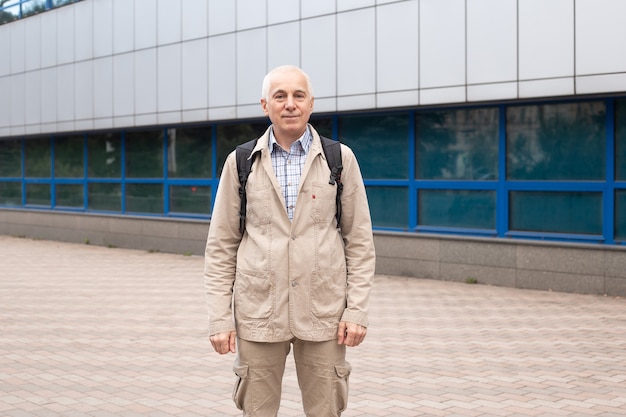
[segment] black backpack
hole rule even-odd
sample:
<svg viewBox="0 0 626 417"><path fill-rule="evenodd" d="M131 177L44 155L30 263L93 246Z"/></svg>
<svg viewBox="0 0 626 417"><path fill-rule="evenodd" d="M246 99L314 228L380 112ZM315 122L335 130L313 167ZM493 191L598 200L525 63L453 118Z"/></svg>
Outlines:
<svg viewBox="0 0 626 417"><path fill-rule="evenodd" d="M239 188L240 202L241 202L239 214L240 220L240 225L239 229L241 234L245 231L246 209L247 202L246 187L248 177L252 169L252 165L258 153L258 151L250 157L250 156L257 142L257 138L240 145L236 149L236 160L240 186ZM327 160L328 165L331 171L329 180L329 184L333 185L337 184L336 203L336 211L337 227L339 228L341 213L341 194L343 189L343 185L341 181L342 165L340 142L324 137L320 137L323 150Z"/></svg>

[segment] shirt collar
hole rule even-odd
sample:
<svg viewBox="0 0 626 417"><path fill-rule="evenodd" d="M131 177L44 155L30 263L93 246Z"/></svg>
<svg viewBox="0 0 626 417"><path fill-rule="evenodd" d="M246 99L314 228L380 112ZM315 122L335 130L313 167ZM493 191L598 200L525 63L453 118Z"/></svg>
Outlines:
<svg viewBox="0 0 626 417"><path fill-rule="evenodd" d="M307 126L306 130L300 138L295 142L299 142L305 154L308 154L309 149L312 142L312 135L308 126ZM277 144L273 131L273 129L270 129L269 142L269 146L270 152L273 152L275 147L274 145Z"/></svg>

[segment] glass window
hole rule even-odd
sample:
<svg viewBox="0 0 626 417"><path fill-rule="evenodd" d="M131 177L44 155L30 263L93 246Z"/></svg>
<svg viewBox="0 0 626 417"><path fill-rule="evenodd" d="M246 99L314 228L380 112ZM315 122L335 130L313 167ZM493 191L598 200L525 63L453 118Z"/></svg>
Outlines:
<svg viewBox="0 0 626 417"><path fill-rule="evenodd" d="M384 187L368 186L366 188L373 225L377 227L386 227L408 229L408 189L405 187Z"/></svg>
<svg viewBox="0 0 626 417"><path fill-rule="evenodd" d="M212 165L211 128L197 128L195 129L168 129L168 175L173 178L211 178Z"/></svg>
<svg viewBox="0 0 626 417"><path fill-rule="evenodd" d="M68 4L78 1L79 0L52 0L52 7L57 7Z"/></svg>
<svg viewBox="0 0 626 417"><path fill-rule="evenodd" d="M4 9L0 11L0 24L7 23L16 20L20 17L20 4L11 5L18 2L15 0L9 0L9 3L3 3Z"/></svg>
<svg viewBox="0 0 626 417"><path fill-rule="evenodd" d="M121 185L117 183L90 183L88 186L88 208L92 210L121 212Z"/></svg>
<svg viewBox="0 0 626 417"><path fill-rule="evenodd" d="M55 138L55 178L80 178L84 177L83 136L68 136L66 137L59 137Z"/></svg>
<svg viewBox="0 0 626 417"><path fill-rule="evenodd" d="M22 188L21 182L0 182L0 205L11 206L20 206L22 203Z"/></svg>
<svg viewBox="0 0 626 417"><path fill-rule="evenodd" d="M483 229L496 229L496 192L487 190L420 190L418 194L418 225L423 226L451 227L460 228Z"/></svg>
<svg viewBox="0 0 626 417"><path fill-rule="evenodd" d="M615 240L626 241L626 190L620 190L615 192Z"/></svg>
<svg viewBox="0 0 626 417"><path fill-rule="evenodd" d="M319 135L324 136L328 138L333 138L332 125L332 119L327 117L322 117L318 118L316 117L312 117L310 122L313 127L318 133Z"/></svg>
<svg viewBox="0 0 626 417"><path fill-rule="evenodd" d="M615 165L616 179L622 181L626 180L626 99L616 100L615 107Z"/></svg>
<svg viewBox="0 0 626 417"><path fill-rule="evenodd" d="M170 212L183 213L188 213L206 215L210 214L211 208L211 187L205 186L170 186Z"/></svg>
<svg viewBox="0 0 626 417"><path fill-rule="evenodd" d="M408 179L408 162L409 120L407 113L377 116L373 115L357 116L344 116L339 119L339 139L353 150L357 157L364 178L373 179Z"/></svg>
<svg viewBox="0 0 626 417"><path fill-rule="evenodd" d="M221 125L217 126L217 175L220 176L224 164L227 156L235 149L237 145L241 144L253 139L261 136L268 128L268 122L261 122L257 123L238 124L228 125Z"/></svg>
<svg viewBox="0 0 626 417"><path fill-rule="evenodd" d="M8 178L9 177L21 177L21 141L17 140L13 140L9 141L0 141L0 177Z"/></svg>
<svg viewBox="0 0 626 417"><path fill-rule="evenodd" d="M437 111L420 113L416 117L416 178L421 179L485 180L497 180L498 166L498 135L499 113L498 108L481 108L476 109Z"/></svg>
<svg viewBox="0 0 626 417"><path fill-rule="evenodd" d="M565 192L543 191L516 191L510 193L510 230L522 231L558 233L589 234L602 235L602 194L598 192Z"/></svg>
<svg viewBox="0 0 626 417"><path fill-rule="evenodd" d="M112 134L102 134L90 135L88 138L88 176L92 178L121 178L121 138L120 134Z"/></svg>
<svg viewBox="0 0 626 417"><path fill-rule="evenodd" d="M46 10L46 0L29 0L24 2L22 5L22 17L26 17L42 12Z"/></svg>
<svg viewBox="0 0 626 417"><path fill-rule="evenodd" d="M142 131L137 131L126 133L126 177L131 178L163 178L163 130L159 129L158 130Z"/></svg>
<svg viewBox="0 0 626 417"><path fill-rule="evenodd" d="M44 139L26 140L25 143L25 177L44 177L51 178L51 146L49 137Z"/></svg>
<svg viewBox="0 0 626 417"><path fill-rule="evenodd" d="M51 199L50 184L36 184L30 183L26 185L26 204L31 205L51 206Z"/></svg>
<svg viewBox="0 0 626 417"><path fill-rule="evenodd" d="M56 184L55 188L56 196L56 206L77 208L81 208L84 206L83 195L83 184Z"/></svg>
<svg viewBox="0 0 626 417"><path fill-rule="evenodd" d="M126 184L126 211L129 212L146 213L163 214L163 186L160 184Z"/></svg>
<svg viewBox="0 0 626 417"><path fill-rule="evenodd" d="M507 178L515 180L602 180L605 176L605 106L603 102L581 102L577 103L536 105L526 106L512 106L507 108Z"/></svg>

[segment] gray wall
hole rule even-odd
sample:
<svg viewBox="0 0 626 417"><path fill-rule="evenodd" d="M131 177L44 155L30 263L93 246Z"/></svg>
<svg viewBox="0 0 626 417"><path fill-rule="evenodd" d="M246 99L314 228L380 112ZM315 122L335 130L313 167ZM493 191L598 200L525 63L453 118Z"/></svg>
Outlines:
<svg viewBox="0 0 626 417"><path fill-rule="evenodd" d="M597 245L565 244L507 239L469 238L435 235L376 232L375 237L377 256L377 273L459 282L474 279L483 284L532 289L618 296L626 296L626 247L613 247ZM166 252L202 255L209 225L207 221L37 211L0 209L0 234L23 237Z"/></svg>

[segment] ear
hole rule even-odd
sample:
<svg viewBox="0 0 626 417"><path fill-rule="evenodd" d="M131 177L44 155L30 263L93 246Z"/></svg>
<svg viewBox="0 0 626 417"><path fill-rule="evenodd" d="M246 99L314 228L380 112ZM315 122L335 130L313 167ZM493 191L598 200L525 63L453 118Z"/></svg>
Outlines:
<svg viewBox="0 0 626 417"><path fill-rule="evenodd" d="M268 106L267 100L265 98L261 98L260 101L263 111L265 115L269 115Z"/></svg>

